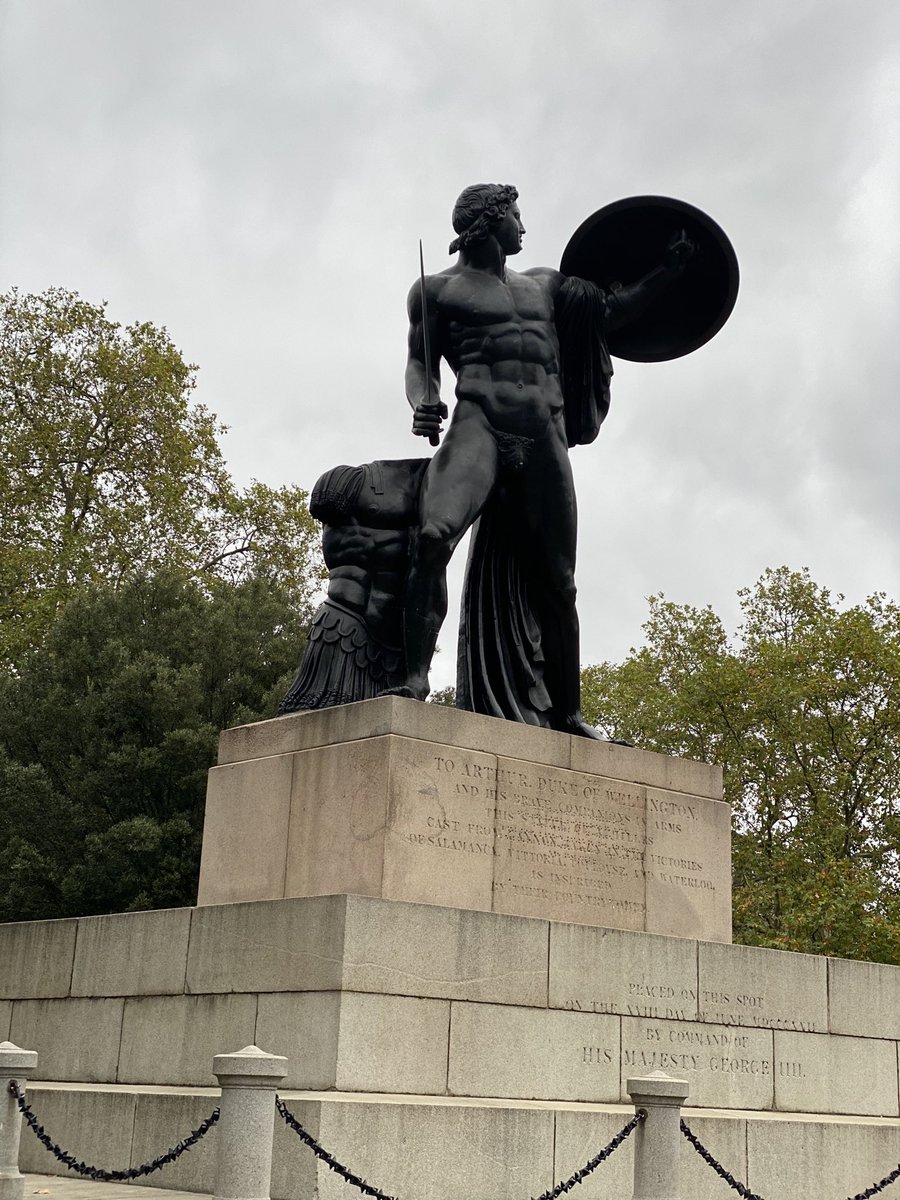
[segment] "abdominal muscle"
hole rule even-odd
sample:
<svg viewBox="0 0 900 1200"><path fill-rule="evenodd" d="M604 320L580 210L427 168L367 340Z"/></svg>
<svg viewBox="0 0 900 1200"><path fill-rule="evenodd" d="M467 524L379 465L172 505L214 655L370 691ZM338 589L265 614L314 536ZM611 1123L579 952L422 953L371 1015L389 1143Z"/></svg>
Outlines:
<svg viewBox="0 0 900 1200"><path fill-rule="evenodd" d="M543 365L519 360L502 360L494 363L469 363L460 368L457 378L456 395L459 403L457 411L469 404L477 405L495 430L534 438L543 436L562 425L563 398L557 373L547 371Z"/></svg>

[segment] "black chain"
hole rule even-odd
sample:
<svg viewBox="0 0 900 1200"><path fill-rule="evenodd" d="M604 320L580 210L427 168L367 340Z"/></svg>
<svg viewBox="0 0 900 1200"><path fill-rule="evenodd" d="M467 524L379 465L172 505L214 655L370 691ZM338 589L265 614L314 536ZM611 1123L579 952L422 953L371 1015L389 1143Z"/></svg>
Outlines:
<svg viewBox="0 0 900 1200"><path fill-rule="evenodd" d="M762 1200L762 1198L738 1181L718 1162L707 1148L699 1140L682 1118L679 1123L681 1132L697 1152L727 1184L746 1200Z"/></svg>
<svg viewBox="0 0 900 1200"><path fill-rule="evenodd" d="M714 1170L717 1174L746 1200L761 1200L761 1198L752 1192L744 1185L735 1180L717 1161L711 1153L692 1132L683 1118L680 1122L681 1131L697 1152ZM900 1178L900 1162L897 1167L890 1173L877 1183L847 1199L849 1200L869 1200Z"/></svg>
<svg viewBox="0 0 900 1200"><path fill-rule="evenodd" d="M138 1167L121 1170L106 1170L86 1164L64 1150L52 1140L38 1121L34 1113L27 1103L15 1080L10 1080L8 1090L15 1097L19 1109L28 1124L44 1147L68 1168L80 1175L94 1180L106 1182L121 1182L133 1180L148 1175L177 1160L181 1155L199 1142L219 1121L220 1111L217 1106L207 1119L187 1137L155 1159Z"/></svg>
<svg viewBox="0 0 900 1200"><path fill-rule="evenodd" d="M306 1131L294 1115L289 1111L280 1097L276 1096L276 1109L285 1122L301 1139L321 1161L360 1191L376 1200L397 1200L371 1185L344 1166L323 1148L317 1140ZM541 1195L537 1200L555 1200L575 1186L591 1173L621 1145L645 1117L646 1113L640 1109L612 1140L609 1144L572 1176Z"/></svg>
<svg viewBox="0 0 900 1200"><path fill-rule="evenodd" d="M553 1189L542 1194L537 1200L555 1200L575 1186L588 1176L620 1146L646 1117L646 1110L640 1109L610 1142L607 1146L564 1182L560 1182Z"/></svg>
<svg viewBox="0 0 900 1200"><path fill-rule="evenodd" d="M317 1158L326 1163L328 1167L366 1195L378 1200L397 1200L371 1185L345 1167L322 1147L318 1141L306 1131L293 1114L287 1109L280 1096L276 1095L275 1103L277 1111L286 1123L312 1151Z"/></svg>

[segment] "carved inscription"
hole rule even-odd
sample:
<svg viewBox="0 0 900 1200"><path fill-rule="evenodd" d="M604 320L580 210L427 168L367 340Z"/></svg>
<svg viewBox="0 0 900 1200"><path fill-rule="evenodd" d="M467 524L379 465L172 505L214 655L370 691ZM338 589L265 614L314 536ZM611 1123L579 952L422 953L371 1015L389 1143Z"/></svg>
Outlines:
<svg viewBox="0 0 900 1200"><path fill-rule="evenodd" d="M507 761L503 779L499 774L494 809L486 814L495 826L495 894L515 900L527 898L543 901L551 911L572 920L587 915L597 921L606 915L617 923L643 928L645 908L644 887L644 857L646 845L645 792L639 787L576 772L523 763L513 767Z"/></svg>
<svg viewBox="0 0 900 1200"><path fill-rule="evenodd" d="M574 998L565 1001L564 1006L567 1010L623 1015L657 1019L694 1020L696 1001L696 990L688 987L679 987L657 982L631 981L626 984L626 998L604 1000L600 999L581 1000Z"/></svg>
<svg viewBox="0 0 900 1200"><path fill-rule="evenodd" d="M765 992L734 992L702 990L700 995L701 1013L704 1019L720 1024L749 1027L781 1029L802 1032L815 1032L817 1028L813 1023L773 1013L767 1004Z"/></svg>

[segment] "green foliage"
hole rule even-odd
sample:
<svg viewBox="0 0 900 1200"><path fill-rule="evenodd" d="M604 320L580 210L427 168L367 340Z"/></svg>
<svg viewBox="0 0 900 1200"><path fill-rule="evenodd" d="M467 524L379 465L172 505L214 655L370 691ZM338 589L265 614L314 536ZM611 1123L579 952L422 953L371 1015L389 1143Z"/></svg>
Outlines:
<svg viewBox="0 0 900 1200"><path fill-rule="evenodd" d="M194 902L207 768L213 764L219 731L226 726L271 716L295 669L309 615L269 581L213 582L207 588L170 571L120 585L85 585L53 623L40 650L23 655L18 672L0 676L0 921L189 904Z"/></svg>
<svg viewBox="0 0 900 1200"><path fill-rule="evenodd" d="M443 706L452 707L456 707L456 689L453 685L433 691L428 698L429 702Z"/></svg>
<svg viewBox="0 0 900 1200"><path fill-rule="evenodd" d="M225 430L203 406L191 403L196 368L186 364L164 330L144 322L124 328L106 318L105 305L90 305L73 293L54 287L38 297L13 291L0 298L0 574L0 663L14 663L29 647L39 644L63 602L85 582L120 581L163 568L180 570L208 583L262 576L288 590L300 604L308 601L320 578L318 529L306 509L306 494L299 488L273 489L255 481L244 493L234 487L216 438Z"/></svg>
<svg viewBox="0 0 900 1200"><path fill-rule="evenodd" d="M712 610L675 605L658 596L651 598L645 645L617 666L606 663L584 669L582 690L585 715L608 733L648 749L719 763L724 767L725 797L734 809L734 926L738 941L778 948L900 963L900 608L879 594L849 609L803 572L782 568L766 571L754 588L740 592L744 620L733 642Z"/></svg>

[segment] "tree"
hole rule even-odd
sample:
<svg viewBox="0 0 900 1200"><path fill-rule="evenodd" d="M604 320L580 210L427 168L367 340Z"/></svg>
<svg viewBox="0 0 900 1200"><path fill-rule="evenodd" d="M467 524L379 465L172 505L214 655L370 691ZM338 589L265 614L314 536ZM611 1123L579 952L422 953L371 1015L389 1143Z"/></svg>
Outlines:
<svg viewBox="0 0 900 1200"><path fill-rule="evenodd" d="M724 767L725 797L734 809L734 921L737 940L756 945L900 963L900 608L881 594L851 608L814 582L806 571L792 572L783 567L765 572L754 588L739 592L744 617L736 639L730 640L713 610L679 606L652 596L644 648L633 650L621 665L601 664L583 672L585 713L608 734L660 752L720 763Z"/></svg>
<svg viewBox="0 0 900 1200"><path fill-rule="evenodd" d="M114 584L162 568L180 570L206 582L263 575L305 604L320 579L318 531L306 508L306 493L299 488L274 489L257 482L241 493L228 474L217 439L224 429L204 406L190 403L196 369L185 362L164 330L143 322L123 328L107 318L104 305L93 305L60 287L36 296L13 291L0 298L0 661L13 664L28 647L38 644L66 598L85 582L107 581Z"/></svg>
<svg viewBox="0 0 900 1200"><path fill-rule="evenodd" d="M309 617L285 591L264 580L214 581L204 588L174 571L121 584L82 585L52 624L41 648L24 654L16 674L0 675L0 921L192 904L195 900L207 768L214 762L219 730L230 725L271 716L296 667Z"/></svg>

